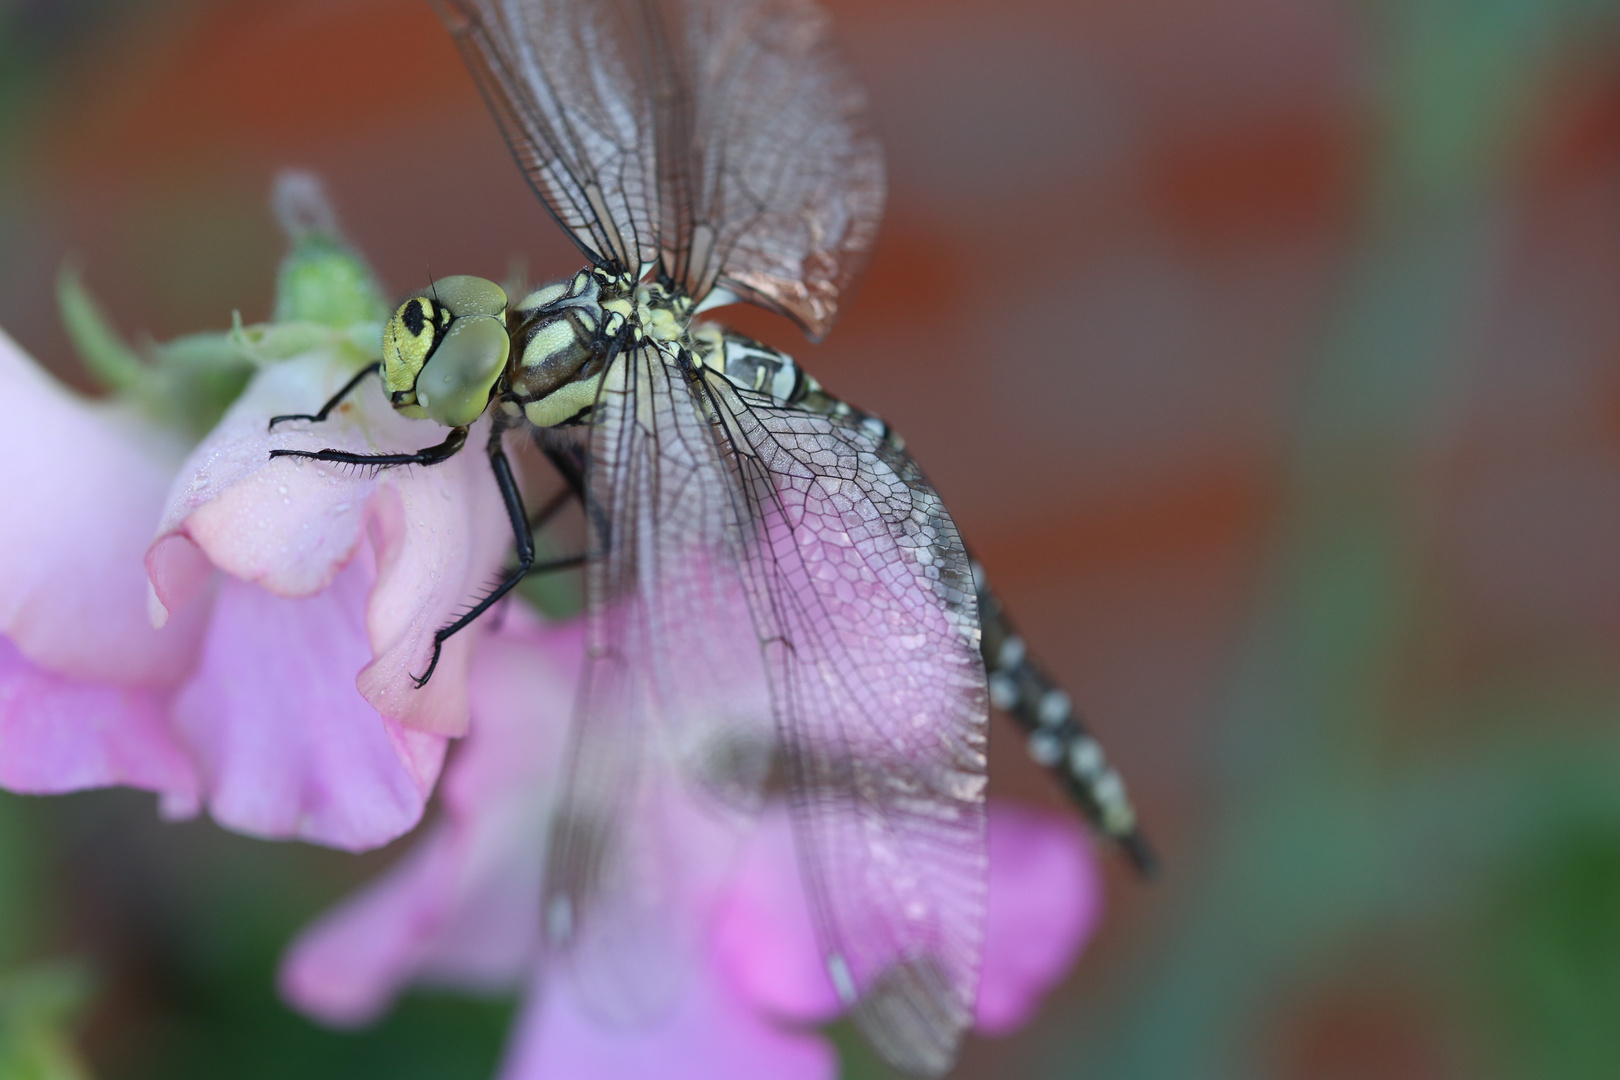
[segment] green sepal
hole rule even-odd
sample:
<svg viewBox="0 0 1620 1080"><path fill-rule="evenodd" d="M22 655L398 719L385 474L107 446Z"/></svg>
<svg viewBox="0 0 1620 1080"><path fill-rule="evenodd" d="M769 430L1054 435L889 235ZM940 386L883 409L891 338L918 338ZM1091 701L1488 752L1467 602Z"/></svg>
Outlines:
<svg viewBox="0 0 1620 1080"><path fill-rule="evenodd" d="M145 392L138 400L165 426L199 438L210 431L245 388L256 367L237 349L227 333L200 332L183 336L152 347L153 364Z"/></svg>
<svg viewBox="0 0 1620 1080"><path fill-rule="evenodd" d="M242 324L239 312L233 312L233 327L227 336L238 355L259 366L274 364L319 349L338 349L361 360L375 360L382 331L381 323L364 322L341 328L308 322Z"/></svg>
<svg viewBox="0 0 1620 1080"><path fill-rule="evenodd" d="M64 262L59 271L57 281L57 299L65 330L93 377L105 390L123 394L139 386L148 374L147 366L136 352L120 336L100 306L84 287L78 268L71 262Z"/></svg>
<svg viewBox="0 0 1620 1080"><path fill-rule="evenodd" d="M94 980L82 966L73 963L53 962L0 974L0 1077L12 1080L88 1080L90 1074L73 1044L73 1029L94 992Z"/></svg>
<svg viewBox="0 0 1620 1080"><path fill-rule="evenodd" d="M389 315L389 305L368 265L361 256L338 238L319 231L310 231L296 237L278 272L276 298L272 321L278 323L312 323L332 328L347 328L358 323L382 323Z"/></svg>
<svg viewBox="0 0 1620 1080"><path fill-rule="evenodd" d="M253 360L234 342L230 333L198 333L145 347L145 358L123 339L83 284L75 267L65 264L58 278L58 300L67 333L93 377L116 397L132 403L158 425L198 438L212 428L246 385L254 369Z"/></svg>

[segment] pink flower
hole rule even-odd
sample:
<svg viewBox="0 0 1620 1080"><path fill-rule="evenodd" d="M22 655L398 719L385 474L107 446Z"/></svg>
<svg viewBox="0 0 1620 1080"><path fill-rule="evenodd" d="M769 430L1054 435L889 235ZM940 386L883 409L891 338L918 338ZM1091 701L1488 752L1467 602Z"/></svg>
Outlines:
<svg viewBox="0 0 1620 1080"><path fill-rule="evenodd" d="M122 784L160 792L165 813L186 816L205 806L222 825L259 836L300 838L355 850L381 844L413 827L437 778L446 744L466 723L466 670L472 632L450 643L429 688L416 693L406 676L424 666L433 631L490 579L509 541L509 526L483 456L472 452L435 469L362 474L267 457L271 446L413 449L438 440L432 425L400 419L372 385L321 426L296 423L266 434L273 414L312 411L363 362L334 330L292 359L267 362L218 427L191 452L128 405L84 401L51 380L6 336L0 333L0 386L13 410L12 445L25 449L0 463L0 497L10 509L0 542L0 786L32 794Z"/></svg>
<svg viewBox="0 0 1620 1080"><path fill-rule="evenodd" d="M785 812L768 809L702 934L703 950L673 1011L646 1026L607 1028L577 1005L564 978L547 978L538 960L540 881L547 814L556 791L582 646L581 626L542 627L514 606L500 632L486 637L474 662L471 692L474 728L445 776L444 817L387 875L309 928L285 958L281 976L283 996L307 1014L334 1025L358 1025L377 1017L408 984L434 984L487 992L528 984L532 989L500 1074L506 1080L538 1078L757 1077L808 1080L836 1075L836 1055L814 1028L841 1010L816 946ZM977 1016L980 1030L1000 1034L1021 1025L1070 965L1100 916L1100 885L1084 837L1070 817L996 804L989 817L990 882L988 922Z"/></svg>

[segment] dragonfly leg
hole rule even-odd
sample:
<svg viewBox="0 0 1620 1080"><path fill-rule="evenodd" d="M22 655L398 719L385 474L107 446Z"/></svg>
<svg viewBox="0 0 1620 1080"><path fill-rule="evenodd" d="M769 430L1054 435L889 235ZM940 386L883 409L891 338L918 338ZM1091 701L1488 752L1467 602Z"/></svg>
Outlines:
<svg viewBox="0 0 1620 1080"><path fill-rule="evenodd" d="M586 449L577 438L561 435L550 429L536 432L535 443L574 494L584 503L584 478Z"/></svg>
<svg viewBox="0 0 1620 1080"><path fill-rule="evenodd" d="M538 532L576 495L572 487L565 487L555 494L544 506L528 519L529 527L532 532Z"/></svg>
<svg viewBox="0 0 1620 1080"><path fill-rule="evenodd" d="M450 433L442 443L411 453L395 454L360 454L330 449L311 451L276 449L269 451L271 459L281 457L298 457L321 461L368 466L380 468L414 465L429 466L439 464L453 456L465 446L467 435L467 427L450 428Z"/></svg>
<svg viewBox="0 0 1620 1080"><path fill-rule="evenodd" d="M587 498L585 476L587 453L584 443L577 439L562 435L555 429L544 429L536 434L535 443L578 499L586 515L590 531L600 538L600 549L607 548L608 524L602 507Z"/></svg>
<svg viewBox="0 0 1620 1080"><path fill-rule="evenodd" d="M492 428L487 453L513 529L516 547L517 563L494 588L454 621L435 632L431 656L426 670L421 676L412 676L419 689L428 682L437 666L444 642L470 624L508 593L531 570L559 569L581 562L578 558L558 560L536 566L531 524L501 441L503 429L498 423ZM541 524L562 506L571 492L565 490L561 495L552 499L538 516Z"/></svg>
<svg viewBox="0 0 1620 1080"><path fill-rule="evenodd" d="M335 408L368 376L380 371L380 362L374 362L358 372L347 382L314 414L289 414L272 417L269 422L268 429L272 430L281 422L296 420L308 420L314 422L324 422L331 412Z"/></svg>
<svg viewBox="0 0 1620 1080"><path fill-rule="evenodd" d="M539 510L528 518L528 523L531 533L535 533L544 528L555 515L575 497L575 492L570 487L565 487L557 493ZM528 574L539 574L575 568L583 565L587 559L583 552L575 555L563 557L536 563L529 567ZM507 570L508 574L517 572L515 568Z"/></svg>

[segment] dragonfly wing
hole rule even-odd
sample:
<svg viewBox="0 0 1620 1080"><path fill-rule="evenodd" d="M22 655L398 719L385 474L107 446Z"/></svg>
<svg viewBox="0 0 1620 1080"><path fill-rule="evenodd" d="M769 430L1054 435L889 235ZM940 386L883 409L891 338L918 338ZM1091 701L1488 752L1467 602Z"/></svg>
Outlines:
<svg viewBox="0 0 1620 1080"><path fill-rule="evenodd" d="M670 172L690 186L676 197L686 217L674 242L664 241L672 276L700 298L716 283L740 297L789 315L815 338L824 335L866 261L881 217L885 191L883 159L860 84L834 45L827 15L814 0L688 0L645 5L669 28L673 66L690 95L690 124L671 150L686 155L685 165Z"/></svg>
<svg viewBox="0 0 1620 1080"><path fill-rule="evenodd" d="M677 366L651 347L622 354L610 365L596 408L586 472L590 541L587 658L574 724L570 766L552 830L543 900L548 941L567 965L587 1007L609 1020L644 1020L670 1004L694 955L708 905L725 878L737 840L757 808L774 754L775 733L756 631L733 554L740 542L737 486L718 450L711 426Z"/></svg>
<svg viewBox="0 0 1620 1080"><path fill-rule="evenodd" d="M840 418L787 406L712 377L707 384L718 412L724 414L751 506L757 542L744 551L751 598L777 630L764 648L801 862L831 981L866 1036L891 1062L913 1073L938 1074L949 1068L975 1002L986 902L984 819L987 701L971 566L953 522L913 462L888 442L882 425L854 414Z"/></svg>
<svg viewBox="0 0 1620 1080"><path fill-rule="evenodd" d="M657 256L658 214L653 112L655 98L635 46L632 19L635 11L623 3L576 0L439 0L438 6L525 176L563 227L594 262L636 273Z"/></svg>
<svg viewBox="0 0 1620 1080"><path fill-rule="evenodd" d="M984 797L986 697L971 572L953 523L914 465L868 425L784 406L648 349L614 361L596 406L588 487L594 531L588 668L576 721L573 765L552 835L546 883L547 934L601 1014L645 1014L644 999L672 994L653 973L680 968L682 933L699 926L764 786L772 774L786 781L806 883L830 979L874 1044L892 1061L917 1073L943 1072L973 1011L985 907Z"/></svg>
<svg viewBox="0 0 1620 1080"><path fill-rule="evenodd" d="M860 85L833 45L825 12L809 0L441 0L441 8L523 171L562 224L596 262L615 262L632 272L661 258L665 272L698 302L717 287L791 317L816 338L825 333L867 259L881 214L885 185L882 157Z"/></svg>

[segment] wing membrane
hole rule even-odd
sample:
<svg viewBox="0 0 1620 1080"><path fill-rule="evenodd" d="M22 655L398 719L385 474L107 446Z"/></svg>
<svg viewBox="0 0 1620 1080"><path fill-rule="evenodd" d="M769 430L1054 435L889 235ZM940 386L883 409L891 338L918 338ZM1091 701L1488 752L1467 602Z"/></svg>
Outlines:
<svg viewBox="0 0 1620 1080"><path fill-rule="evenodd" d="M983 816L985 692L971 577L957 531L914 466L861 423L785 407L707 374L695 375L651 348L615 362L597 406L588 490L606 526L593 573L589 669L577 720L575 763L555 828L548 874L548 912L560 905L571 917L561 944L607 1013L646 990L649 950L666 950L678 934L669 917L705 902L775 758L787 779L797 844L831 980L875 1044L894 1062L918 1072L943 1072L972 1013L985 903Z"/></svg>
<svg viewBox="0 0 1620 1080"><path fill-rule="evenodd" d="M811 0L440 0L444 15L524 172L561 223L593 260L633 271L660 259L667 274L700 301L717 287L792 317L815 338L827 332L868 255L882 210L884 179L881 150L870 126L864 94L832 43L825 13Z"/></svg>
<svg viewBox="0 0 1620 1080"><path fill-rule="evenodd" d="M738 456L761 541L745 555L758 606L768 606L781 644L765 651L790 785L796 833L831 978L866 1035L889 1060L914 1073L940 1074L953 1062L960 1033L971 1021L985 916L984 796L986 696L971 570L960 539L940 500L910 460L887 445L878 426L798 410L734 388L716 376L709 387L746 447Z"/></svg>
<svg viewBox="0 0 1620 1080"><path fill-rule="evenodd" d="M729 553L738 541L734 488L715 452L713 434L674 367L650 346L619 356L611 365L598 401L586 473L592 537L586 667L575 715L571 767L553 829L544 900L548 935L566 956L585 1000L608 1019L641 1020L669 1004L677 976L699 944L692 939L724 874L734 842L756 805L772 755L774 735L755 628Z"/></svg>
<svg viewBox="0 0 1620 1080"><path fill-rule="evenodd" d="M656 256L656 180L652 113L655 96L636 51L626 4L555 0L439 0L440 13L455 38L521 169L558 221L594 262L634 271Z"/></svg>

